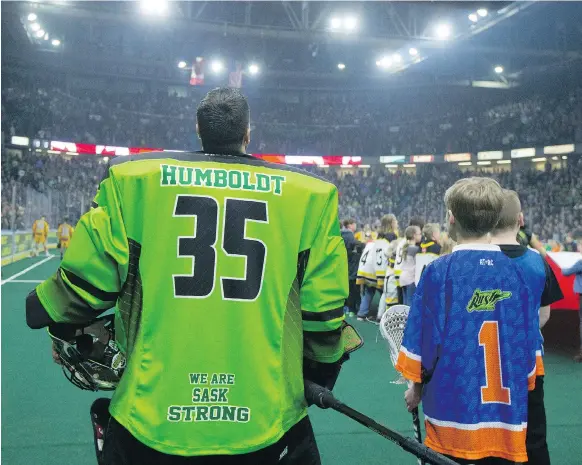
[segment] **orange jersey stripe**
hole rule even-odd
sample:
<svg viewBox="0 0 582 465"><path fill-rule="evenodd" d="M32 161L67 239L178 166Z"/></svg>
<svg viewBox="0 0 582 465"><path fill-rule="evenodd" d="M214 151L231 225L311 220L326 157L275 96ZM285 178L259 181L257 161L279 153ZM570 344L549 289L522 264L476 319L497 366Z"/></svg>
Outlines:
<svg viewBox="0 0 582 465"><path fill-rule="evenodd" d="M401 373L404 377L414 382L418 383L422 383L421 376L421 364L420 357L416 360L407 355L402 349L398 355L397 363L395 369Z"/></svg>
<svg viewBox="0 0 582 465"><path fill-rule="evenodd" d="M516 431L503 428L488 427L472 430L460 429L453 427L435 425L425 419L426 437L426 446L440 453L464 459L475 460L487 457L500 457L515 462L527 462L526 441L526 426Z"/></svg>
<svg viewBox="0 0 582 465"><path fill-rule="evenodd" d="M544 376L545 374L545 370L543 362L543 359L541 355L541 351L537 351L536 354L536 376Z"/></svg>

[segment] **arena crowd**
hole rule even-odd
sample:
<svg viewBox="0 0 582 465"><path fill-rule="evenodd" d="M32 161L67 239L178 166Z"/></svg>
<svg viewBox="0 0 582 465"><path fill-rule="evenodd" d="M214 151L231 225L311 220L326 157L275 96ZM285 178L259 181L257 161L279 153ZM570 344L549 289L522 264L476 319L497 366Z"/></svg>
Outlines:
<svg viewBox="0 0 582 465"><path fill-rule="evenodd" d="M551 96L535 95L509 103L501 103L500 97L489 96L472 101L460 94L452 99L446 93L437 91L418 106L410 106L405 98L368 93L336 94L315 93L305 106L294 100L285 105L273 95L249 97L253 119L251 153L262 153L358 155L373 156L392 154L459 152L568 143L582 139L582 86ZM337 170L313 168L338 186L340 194L340 216L356 218L361 225L375 223L384 213L395 213L404 223L409 217L420 216L431 222L444 223L445 214L442 199L445 189L461 177L478 174L495 177L503 186L520 192L527 221L542 240L563 243L571 236L582 237L582 159L573 155L563 167L541 171L533 169L491 172L462 171L453 166L419 166L414 174L404 171L392 173L380 165L341 176ZM33 138L114 145L180 149L192 149L198 146L192 125L198 100L165 93L68 92L62 88L46 88L12 82L2 90L2 127L4 136L23 135ZM102 158L87 156L70 159L33 153L21 157L6 153L2 158L3 191L9 193L14 182L40 193L54 191L64 194L72 216L82 214L77 204L82 197L86 206L95 192L104 167ZM27 228L26 201L20 195L16 207L16 228ZM12 205L9 196L2 195L2 228L10 228Z"/></svg>

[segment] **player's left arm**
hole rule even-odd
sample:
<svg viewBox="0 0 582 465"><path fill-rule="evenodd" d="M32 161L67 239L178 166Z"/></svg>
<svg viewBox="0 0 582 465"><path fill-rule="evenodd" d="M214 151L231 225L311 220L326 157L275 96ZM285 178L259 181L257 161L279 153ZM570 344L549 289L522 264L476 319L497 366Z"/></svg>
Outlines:
<svg viewBox="0 0 582 465"><path fill-rule="evenodd" d="M559 285L559 283L552 269L546 260L543 260L545 271L545 277L546 275L545 283L541 298L539 316L539 327L540 329L546 324L550 317L550 305L564 298L563 294Z"/></svg>
<svg viewBox="0 0 582 465"><path fill-rule="evenodd" d="M562 269L562 274L565 276L569 276L574 274L578 274L582 273L582 260L577 261L573 266L568 268Z"/></svg>
<svg viewBox="0 0 582 465"><path fill-rule="evenodd" d="M110 175L102 181L95 199L97 206L81 217L78 224L76 237L55 275L42 283L26 298L26 316L29 327L36 329L56 323L81 324L90 321L115 305L127 273L127 266L129 254L127 238L120 205L120 192L114 176Z"/></svg>
<svg viewBox="0 0 582 465"><path fill-rule="evenodd" d="M338 199L337 188L330 191L310 246L304 274L299 290L303 324L303 348L304 364L303 369L305 378L332 389L335 383L343 361L345 350L342 338L342 330L344 319L343 307L349 292L347 254L337 223L338 211Z"/></svg>

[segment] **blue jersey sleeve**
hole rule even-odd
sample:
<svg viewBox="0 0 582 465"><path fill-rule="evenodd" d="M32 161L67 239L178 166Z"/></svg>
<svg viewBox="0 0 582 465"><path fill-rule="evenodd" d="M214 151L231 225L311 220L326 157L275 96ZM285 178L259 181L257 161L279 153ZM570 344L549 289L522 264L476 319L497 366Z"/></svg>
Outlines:
<svg viewBox="0 0 582 465"><path fill-rule="evenodd" d="M438 281L438 275L432 263L426 269L419 282L409 314L400 351L396 368L406 378L414 382L421 383L430 377L435 367L438 356L438 348L440 344L439 316L444 310L440 296L442 287Z"/></svg>

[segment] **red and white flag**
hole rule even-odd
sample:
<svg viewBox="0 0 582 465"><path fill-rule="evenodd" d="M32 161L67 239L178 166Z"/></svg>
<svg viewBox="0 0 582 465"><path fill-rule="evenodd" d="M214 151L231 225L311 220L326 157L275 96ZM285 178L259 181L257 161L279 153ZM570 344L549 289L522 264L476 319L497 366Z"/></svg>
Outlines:
<svg viewBox="0 0 582 465"><path fill-rule="evenodd" d="M204 59L201 57L197 57L195 62L193 63L191 73L190 81L190 85L195 86L199 86L204 85Z"/></svg>
<svg viewBox="0 0 582 465"><path fill-rule="evenodd" d="M229 76L229 87L237 88L241 88L242 86L242 73L243 75L241 63L237 62L236 65L236 70L230 73Z"/></svg>

